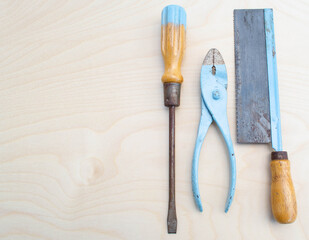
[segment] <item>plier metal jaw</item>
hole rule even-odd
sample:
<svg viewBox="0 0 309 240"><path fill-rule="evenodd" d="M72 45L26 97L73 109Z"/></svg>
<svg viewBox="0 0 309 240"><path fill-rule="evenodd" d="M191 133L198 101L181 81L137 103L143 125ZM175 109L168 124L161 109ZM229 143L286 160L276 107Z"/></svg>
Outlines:
<svg viewBox="0 0 309 240"><path fill-rule="evenodd" d="M221 132L225 140L229 152L230 168L230 178L229 189L225 209L226 213L229 209L235 193L236 177L236 162L227 117L227 73L223 58L217 49L210 49L203 62L200 79L201 87L201 96L202 100L201 109L201 115L193 158L192 169L192 188L195 201L200 211L203 211L198 183L198 166L200 153L203 141L204 141L207 131L212 122L215 121Z"/></svg>

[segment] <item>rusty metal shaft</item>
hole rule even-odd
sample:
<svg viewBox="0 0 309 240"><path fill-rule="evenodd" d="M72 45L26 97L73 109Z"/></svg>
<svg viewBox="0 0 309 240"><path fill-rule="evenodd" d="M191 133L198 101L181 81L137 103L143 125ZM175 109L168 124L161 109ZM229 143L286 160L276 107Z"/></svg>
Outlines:
<svg viewBox="0 0 309 240"><path fill-rule="evenodd" d="M177 227L177 218L176 214L175 197L175 106L170 106L169 109L169 195L168 216L167 221L168 229L168 233L176 233Z"/></svg>
<svg viewBox="0 0 309 240"><path fill-rule="evenodd" d="M168 233L176 233L177 229L177 218L176 214L175 195L175 108L180 105L180 94L181 84L177 83L164 83L164 103L166 107L169 107L169 196L168 215L167 219Z"/></svg>

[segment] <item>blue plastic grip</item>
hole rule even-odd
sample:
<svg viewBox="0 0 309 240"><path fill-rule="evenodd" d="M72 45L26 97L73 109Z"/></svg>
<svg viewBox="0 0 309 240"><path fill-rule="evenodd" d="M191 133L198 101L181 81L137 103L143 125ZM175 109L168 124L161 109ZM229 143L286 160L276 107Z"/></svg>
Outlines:
<svg viewBox="0 0 309 240"><path fill-rule="evenodd" d="M181 6L175 5L168 5L162 10L161 21L161 25L165 25L168 23L173 23L176 25L184 25L184 26L186 30L186 14L185 10Z"/></svg>

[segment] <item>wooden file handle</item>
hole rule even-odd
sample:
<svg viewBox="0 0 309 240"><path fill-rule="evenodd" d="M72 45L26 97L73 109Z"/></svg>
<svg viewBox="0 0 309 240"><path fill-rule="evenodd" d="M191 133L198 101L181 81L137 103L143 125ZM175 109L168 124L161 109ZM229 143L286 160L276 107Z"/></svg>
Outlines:
<svg viewBox="0 0 309 240"><path fill-rule="evenodd" d="M275 219L279 222L284 224L291 223L295 221L297 216L297 206L295 193L293 184L290 172L290 163L288 159L287 152L283 151L276 152L272 152L271 157L272 161L271 162L271 172L272 176L271 191L271 198L272 212Z"/></svg>
<svg viewBox="0 0 309 240"><path fill-rule="evenodd" d="M162 82L167 83L172 82L181 84L183 81L183 77L181 74L181 65L184 53L185 44L186 26L186 14L183 8L179 6L172 5L167 7L165 11L162 12L161 37L161 49L165 65L165 71L162 77Z"/></svg>

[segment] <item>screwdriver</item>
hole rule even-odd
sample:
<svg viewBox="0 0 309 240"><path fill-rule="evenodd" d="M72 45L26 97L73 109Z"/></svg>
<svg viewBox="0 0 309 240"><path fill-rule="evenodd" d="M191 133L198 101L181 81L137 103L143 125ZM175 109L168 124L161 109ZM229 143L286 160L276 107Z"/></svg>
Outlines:
<svg viewBox="0 0 309 240"><path fill-rule="evenodd" d="M162 79L164 90L164 105L169 108L169 195L168 214L167 221L168 233L176 233L177 229L177 221L175 201L175 107L180 106L180 94L181 84L183 81L183 77L181 74L181 64L183 57L185 45L186 25L186 13L184 9L177 5L169 5L162 10L161 21L161 49L165 66L165 70Z"/></svg>

